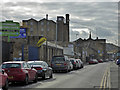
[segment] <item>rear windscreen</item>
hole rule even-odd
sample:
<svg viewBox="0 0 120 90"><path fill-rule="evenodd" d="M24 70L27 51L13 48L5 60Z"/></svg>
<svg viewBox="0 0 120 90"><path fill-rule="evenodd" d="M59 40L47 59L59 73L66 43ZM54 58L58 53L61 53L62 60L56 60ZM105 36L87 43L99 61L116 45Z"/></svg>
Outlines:
<svg viewBox="0 0 120 90"><path fill-rule="evenodd" d="M69 60L73 63L74 63L74 60Z"/></svg>
<svg viewBox="0 0 120 90"><path fill-rule="evenodd" d="M42 65L42 62L33 62L31 63L27 63L30 65Z"/></svg>
<svg viewBox="0 0 120 90"><path fill-rule="evenodd" d="M11 63L7 64L3 64L2 66L3 70L5 68L21 68L21 65L17 63Z"/></svg>
<svg viewBox="0 0 120 90"><path fill-rule="evenodd" d="M64 57L53 57L52 61L65 61Z"/></svg>

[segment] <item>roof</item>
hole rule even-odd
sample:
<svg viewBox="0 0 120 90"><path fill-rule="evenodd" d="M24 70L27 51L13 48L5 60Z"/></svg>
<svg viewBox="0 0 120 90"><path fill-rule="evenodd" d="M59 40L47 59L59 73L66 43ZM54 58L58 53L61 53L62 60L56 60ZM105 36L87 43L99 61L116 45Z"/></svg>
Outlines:
<svg viewBox="0 0 120 90"><path fill-rule="evenodd" d="M39 22L46 20L49 22L52 21L50 22L56 23L56 22L52 20L48 20L44 18L38 21Z"/></svg>

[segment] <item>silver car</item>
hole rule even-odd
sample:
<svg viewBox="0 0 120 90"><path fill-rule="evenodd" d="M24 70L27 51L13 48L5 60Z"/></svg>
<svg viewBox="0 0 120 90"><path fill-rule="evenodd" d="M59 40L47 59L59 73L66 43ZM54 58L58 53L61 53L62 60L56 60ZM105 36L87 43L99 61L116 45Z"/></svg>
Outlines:
<svg viewBox="0 0 120 90"><path fill-rule="evenodd" d="M61 55L63 56L53 56L51 62L51 66L53 70L53 72L61 71L65 71L66 72L70 71L70 62L67 56Z"/></svg>

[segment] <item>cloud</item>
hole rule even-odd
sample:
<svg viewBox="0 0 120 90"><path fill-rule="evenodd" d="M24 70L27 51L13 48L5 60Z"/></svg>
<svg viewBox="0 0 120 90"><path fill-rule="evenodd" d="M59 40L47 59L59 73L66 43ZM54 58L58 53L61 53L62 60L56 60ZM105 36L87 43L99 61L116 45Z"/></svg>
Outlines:
<svg viewBox="0 0 120 90"><path fill-rule="evenodd" d="M75 28L79 29L84 27L88 27L92 32L93 37L96 37L96 32L99 38L105 38L109 40L112 36L113 43L116 38L117 40L118 24L118 3L116 2L112 2L113 1L115 0L111 0L111 2L110 2L76 2L79 0L72 2L59 2L59 3L55 0L50 1L52 2L48 2L48 0L37 0L35 1L31 0L28 2L25 0L25 2L21 2L20 0L15 1L13 0L12 2L9 0L4 0L4 2L2 12L2 20L11 19L12 19L15 21L21 21L25 19L34 18L38 20L39 20L46 17L44 16L47 14L49 15L49 19L56 21L56 17L59 16L65 16L66 13L70 14L70 40L72 41L76 39L76 35L74 34L78 33L80 34L79 37L83 38L87 38L89 34L84 31L81 31L81 35L79 31L73 31L74 27ZM91 0L94 1L96 0ZM80 0L82 1L84 0ZM47 3L44 3L45 2Z"/></svg>

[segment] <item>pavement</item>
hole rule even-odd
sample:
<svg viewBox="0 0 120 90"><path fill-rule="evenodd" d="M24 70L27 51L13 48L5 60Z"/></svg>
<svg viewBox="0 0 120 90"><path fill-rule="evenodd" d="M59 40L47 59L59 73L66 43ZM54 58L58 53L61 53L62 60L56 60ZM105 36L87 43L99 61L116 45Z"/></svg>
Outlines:
<svg viewBox="0 0 120 90"><path fill-rule="evenodd" d="M110 64L110 77L111 89L113 89L120 90L120 67L113 62L113 63Z"/></svg>

